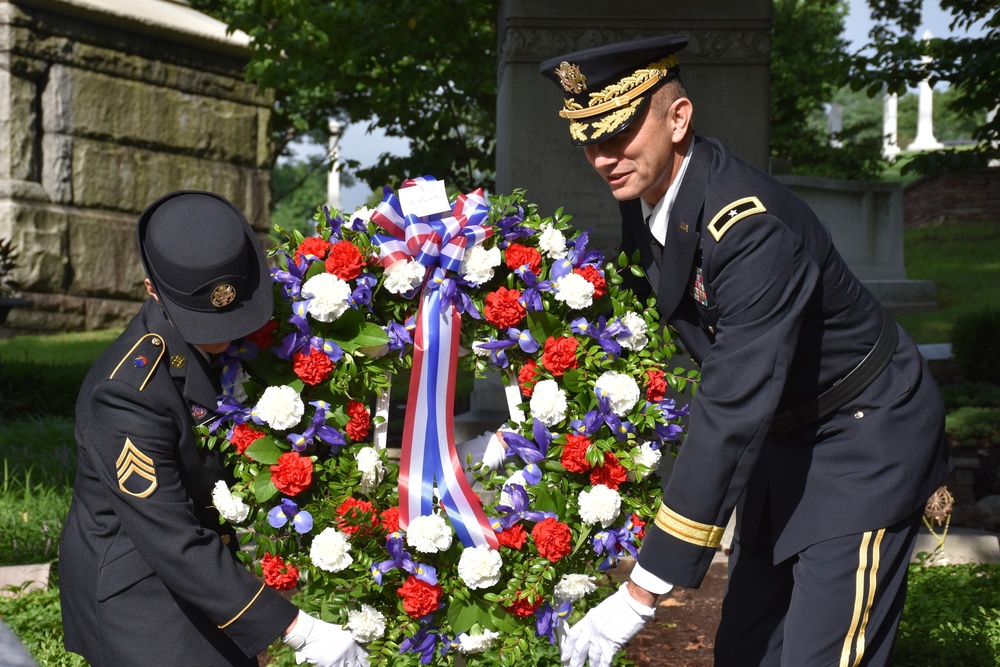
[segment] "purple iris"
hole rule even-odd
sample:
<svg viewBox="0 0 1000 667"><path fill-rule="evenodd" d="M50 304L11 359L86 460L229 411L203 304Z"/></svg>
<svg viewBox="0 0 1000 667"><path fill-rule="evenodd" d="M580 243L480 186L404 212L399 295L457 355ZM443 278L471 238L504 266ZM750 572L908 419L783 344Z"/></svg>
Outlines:
<svg viewBox="0 0 1000 667"><path fill-rule="evenodd" d="M309 512L304 510L300 510L295 502L287 498L281 500L280 504L272 508L268 513L268 523L274 528L278 529L290 522L297 533L303 534L311 530L313 526L313 519Z"/></svg>
<svg viewBox="0 0 1000 667"><path fill-rule="evenodd" d="M377 278L373 274L367 273L362 273L355 280L356 286L351 295L350 300L351 307L357 309L361 306L367 306L371 308L372 293L374 288L377 283Z"/></svg>
<svg viewBox="0 0 1000 667"><path fill-rule="evenodd" d="M389 349L392 351L399 351L401 356L405 347L413 343L413 339L406 327L395 322L390 322L384 328L389 338Z"/></svg>
<svg viewBox="0 0 1000 667"><path fill-rule="evenodd" d="M222 366L220 378L223 391L223 395L232 395L235 391L235 387L242 361L250 361L257 357L259 351L255 343L243 341L238 345L231 345L221 354L219 359Z"/></svg>
<svg viewBox="0 0 1000 667"><path fill-rule="evenodd" d="M221 424L231 421L234 426L245 423L251 420L252 416L252 409L244 406L231 395L224 395L219 398L218 405L215 412L221 415L209 425L209 433L215 433ZM226 437L231 438L232 434L231 429Z"/></svg>
<svg viewBox="0 0 1000 667"><path fill-rule="evenodd" d="M414 636L405 638L400 644L400 653L413 652L421 654L420 662L423 664L430 664L434 657L438 641L442 641L447 645L447 640L444 635L433 632L438 627L428 624L422 624Z"/></svg>
<svg viewBox="0 0 1000 667"><path fill-rule="evenodd" d="M522 519L531 522L539 522L546 518L557 518L555 513L548 511L529 510L529 499L524 486L517 484L508 484L504 488L509 498L510 505L499 505L495 508L503 514L498 520L500 527L507 529Z"/></svg>
<svg viewBox="0 0 1000 667"><path fill-rule="evenodd" d="M626 440L629 433L633 433L635 429L634 425L627 420L620 419L611 409L610 402L610 397L605 389L599 387L595 387L595 393L598 399L598 408L597 412L602 420L609 428L619 441ZM589 411L585 416L585 420L592 417Z"/></svg>
<svg viewBox="0 0 1000 667"><path fill-rule="evenodd" d="M638 551L635 546L638 541L638 533L643 529L636 525L630 513L629 518L623 526L600 531L594 535L591 541L596 555L605 555L598 567L605 572L618 562L620 558L630 554L634 558L638 558Z"/></svg>
<svg viewBox="0 0 1000 667"><path fill-rule="evenodd" d="M283 295L287 299L294 299L300 297L302 281L305 271L308 266L308 261L296 262L292 256L284 254L286 269L276 268L272 268L270 272L272 282L280 284Z"/></svg>
<svg viewBox="0 0 1000 667"><path fill-rule="evenodd" d="M555 645L556 641L555 634L555 630L559 623L565 620L569 616L572 611L572 603L567 600L554 609L549 602L545 602L536 612L536 633L538 637L548 637L551 645Z"/></svg>
<svg viewBox="0 0 1000 667"><path fill-rule="evenodd" d="M514 271L524 284L521 297L519 301L526 310L535 312L543 310L544 306L539 292L548 292L552 291L552 285L551 281L539 281L533 271L523 265Z"/></svg>
<svg viewBox="0 0 1000 667"><path fill-rule="evenodd" d="M656 407L660 410L662 417L666 420L670 421L689 415L689 407L687 404L682 408L676 408L676 402L672 399L662 399ZM655 430L661 441L677 441L679 434L683 432L682 427L673 423L668 424L656 424Z"/></svg>
<svg viewBox="0 0 1000 667"><path fill-rule="evenodd" d="M382 576L387 573L396 569L400 569L431 585L437 585L436 568L414 561L409 553L403 550L403 538L399 532L393 532L387 539L386 548L391 558L371 565L371 571L377 584L382 585Z"/></svg>
<svg viewBox="0 0 1000 667"><path fill-rule="evenodd" d="M331 406L327 401L318 400L308 403L316 408L309 427L301 433L290 433L286 438L296 452L302 452L317 439L331 446L331 453L335 453L346 444L343 434L326 423Z"/></svg>
<svg viewBox="0 0 1000 667"><path fill-rule="evenodd" d="M508 329L508 336L515 341L522 351L529 354L533 354L538 350L540 346L538 342L532 335L528 329L519 329L512 327Z"/></svg>
<svg viewBox="0 0 1000 667"><path fill-rule="evenodd" d="M494 223L494 227L502 237L497 245L502 249L506 248L510 243L519 239L529 237L537 233L536 231L524 226L523 225L523 208L519 206L517 213L511 214Z"/></svg>
<svg viewBox="0 0 1000 667"><path fill-rule="evenodd" d="M448 277L448 271L440 267L436 267L427 283L431 289L440 291L441 307L444 311L452 305L454 305L459 314L467 314L474 319L480 319L480 314L471 298L460 288L458 283L455 279Z"/></svg>
<svg viewBox="0 0 1000 667"><path fill-rule="evenodd" d="M475 344L478 348L489 351L491 363L501 369L508 367L509 363L505 350L509 349L516 345L515 340L500 340L492 339L484 342L478 342Z"/></svg>
<svg viewBox="0 0 1000 667"><path fill-rule="evenodd" d="M533 427L534 442L512 431L501 431L501 437L507 448L507 455L518 455L527 466L523 469L523 475L526 481L532 485L537 484L541 479L542 473L538 464L545 460L552 438L551 434L539 420L535 419Z"/></svg>
<svg viewBox="0 0 1000 667"><path fill-rule="evenodd" d="M618 318L609 323L602 316L592 323L583 318L577 318L570 323L571 330L579 335L585 335L596 340L604 351L613 358L621 355L621 347L619 341L622 337L627 337L631 334Z"/></svg>

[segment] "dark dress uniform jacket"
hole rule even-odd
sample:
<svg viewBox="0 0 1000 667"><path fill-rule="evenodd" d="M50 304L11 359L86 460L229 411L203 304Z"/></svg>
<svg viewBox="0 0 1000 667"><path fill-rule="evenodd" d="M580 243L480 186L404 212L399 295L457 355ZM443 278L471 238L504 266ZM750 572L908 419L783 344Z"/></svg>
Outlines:
<svg viewBox="0 0 1000 667"><path fill-rule="evenodd" d="M696 136L694 149L669 217L665 245L652 238L638 200L622 202L624 251L640 250L648 281L635 283L640 292L654 287L661 317L675 328L688 353L701 367L702 379L691 405L688 433L663 490L662 504L638 558L643 567L667 582L696 587L703 579L734 506L743 498L739 534L742 545L763 539L777 564L818 541L886 527L914 515L947 476L949 461L943 434L943 402L913 341L899 328L897 347L889 365L862 393L828 417L780 435L770 431L775 415L817 396L855 368L877 342L883 321L881 306L849 269L834 247L828 231L803 201L765 173L736 157L717 141Z"/></svg>
<svg viewBox="0 0 1000 667"><path fill-rule="evenodd" d="M208 367L201 354L181 340L159 304L150 299L86 376L76 406L77 471L73 499L61 542L59 574L66 647L96 666L164 665L171 666L257 665L256 656L285 631L298 610L273 590L262 585L235 559L236 536L212 506L211 491L217 480L231 481L217 453L196 448L193 426L212 418L218 394L218 372Z"/></svg>

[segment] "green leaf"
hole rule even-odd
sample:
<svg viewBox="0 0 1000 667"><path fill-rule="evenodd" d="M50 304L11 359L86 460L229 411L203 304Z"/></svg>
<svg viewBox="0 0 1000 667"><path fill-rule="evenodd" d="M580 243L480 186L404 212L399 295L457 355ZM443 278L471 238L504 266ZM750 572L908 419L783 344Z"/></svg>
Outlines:
<svg viewBox="0 0 1000 667"><path fill-rule="evenodd" d="M254 479L253 486L254 494L258 504L263 504L275 496L278 492L271 479L271 473L269 469L265 469Z"/></svg>
<svg viewBox="0 0 1000 667"><path fill-rule="evenodd" d="M490 607L484 601L470 598L463 600L454 598L450 600L447 609L447 617L453 631L456 635L471 629L473 625L488 626L492 625L491 620Z"/></svg>
<svg viewBox="0 0 1000 667"><path fill-rule="evenodd" d="M271 465L278 463L278 458L285 452L271 436L264 436L253 442L244 452L248 457L260 463Z"/></svg>
<svg viewBox="0 0 1000 667"><path fill-rule="evenodd" d="M539 343L543 344L549 336L558 336L562 331L564 324L561 319L546 311L533 311L528 313L527 317L528 327L532 335Z"/></svg>

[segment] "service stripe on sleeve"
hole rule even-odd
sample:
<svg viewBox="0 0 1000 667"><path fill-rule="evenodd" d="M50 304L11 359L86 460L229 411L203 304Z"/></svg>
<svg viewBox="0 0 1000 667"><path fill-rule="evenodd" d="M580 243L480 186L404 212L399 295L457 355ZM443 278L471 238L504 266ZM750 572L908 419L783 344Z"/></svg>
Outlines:
<svg viewBox="0 0 1000 667"><path fill-rule="evenodd" d="M664 531L677 538L696 545L709 548L718 548L726 528L700 523L682 516L661 503L660 507L655 518L655 524Z"/></svg>

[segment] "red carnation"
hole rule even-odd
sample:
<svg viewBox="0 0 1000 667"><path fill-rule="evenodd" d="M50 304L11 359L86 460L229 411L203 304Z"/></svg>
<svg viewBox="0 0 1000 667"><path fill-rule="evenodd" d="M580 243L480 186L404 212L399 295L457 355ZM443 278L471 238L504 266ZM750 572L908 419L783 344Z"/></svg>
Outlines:
<svg viewBox="0 0 1000 667"><path fill-rule="evenodd" d="M556 562L571 552L572 532L569 526L551 517L548 517L535 525L531 533L540 556L552 562Z"/></svg>
<svg viewBox="0 0 1000 667"><path fill-rule="evenodd" d="M351 280L359 276L365 264L364 260L359 250L350 241L340 241L330 246L329 255L325 262L326 271L345 281Z"/></svg>
<svg viewBox="0 0 1000 667"><path fill-rule="evenodd" d="M615 455L610 452L606 452L603 464L595 467L591 470L590 479L592 485L602 484L612 489L618 489L620 484L624 483L627 479L627 471L618 461Z"/></svg>
<svg viewBox="0 0 1000 667"><path fill-rule="evenodd" d="M238 453L243 454L248 447L255 441L266 434L255 430L246 424L238 424L233 429L230 441L235 447Z"/></svg>
<svg viewBox="0 0 1000 667"><path fill-rule="evenodd" d="M592 468L586 458L586 453L591 444L587 437L573 434L566 435L567 441L562 453L561 460L563 467L570 472L583 473L587 472Z"/></svg>
<svg viewBox="0 0 1000 667"><path fill-rule="evenodd" d="M646 369L647 379L646 397L649 402L655 403L661 401L665 394L667 386L664 377L664 373L658 369Z"/></svg>
<svg viewBox="0 0 1000 667"><path fill-rule="evenodd" d="M540 273L542 257L539 251L535 248L516 243L511 243L506 250L506 265L513 271L525 265L536 275Z"/></svg>
<svg viewBox="0 0 1000 667"><path fill-rule="evenodd" d="M299 573L296 567L285 562L280 555L273 556L267 551L262 560L262 567L266 585L279 590L288 590L294 588L298 583Z"/></svg>
<svg viewBox="0 0 1000 667"><path fill-rule="evenodd" d="M294 496L310 486L313 468L313 463L310 458L302 456L296 452L286 452L279 457L277 465L271 465L270 470L272 474L272 482L279 491L289 496Z"/></svg>
<svg viewBox="0 0 1000 667"><path fill-rule="evenodd" d="M420 618L437 610L440 604L440 599L443 594L443 589L440 584L431 585L411 575L396 592L403 600L403 607L407 614L414 618Z"/></svg>
<svg viewBox="0 0 1000 667"><path fill-rule="evenodd" d="M375 509L371 502L348 497L339 507L336 512L338 516L337 521L338 528L343 532L352 535L363 529L366 534L379 523L375 515Z"/></svg>
<svg viewBox="0 0 1000 667"><path fill-rule="evenodd" d="M499 329L506 329L519 323L526 316L526 311L518 300L521 296L521 291L499 287L496 291L487 295L485 299L484 316L488 322Z"/></svg>
<svg viewBox="0 0 1000 667"><path fill-rule="evenodd" d="M325 353L309 346L306 352L300 351L293 354L293 369L296 375L306 383L310 385L316 385L325 381L333 370L334 364Z"/></svg>
<svg viewBox="0 0 1000 667"><path fill-rule="evenodd" d="M522 597L522 591L517 590L516 594L516 598L510 605L504 605L505 610L519 617L524 618L532 615L544 601L539 595L533 603L528 601L527 597Z"/></svg>
<svg viewBox="0 0 1000 667"><path fill-rule="evenodd" d="M604 277L598 269L591 265L586 265L581 268L574 269L574 273L583 277L594 286L594 292L593 297L596 301L607 293L606 286L606 282Z"/></svg>
<svg viewBox="0 0 1000 667"><path fill-rule="evenodd" d="M348 404L347 411L350 420L346 426L345 430L349 437L356 442L364 440L369 433L371 428L371 419L367 408L363 403L351 400Z"/></svg>
<svg viewBox="0 0 1000 667"><path fill-rule="evenodd" d="M330 242L318 237L305 238L295 251L295 260L298 264L305 255L311 255L318 259L323 259L330 247Z"/></svg>
<svg viewBox="0 0 1000 667"><path fill-rule="evenodd" d="M632 513L631 517L633 526L635 526L638 530L635 534L637 540L643 539L645 535L645 528L646 522L641 519L636 513Z"/></svg>
<svg viewBox="0 0 1000 667"><path fill-rule="evenodd" d="M533 389L538 380L540 372L537 364L534 359L528 359L518 373L518 380L522 394L526 397L530 398L533 393Z"/></svg>
<svg viewBox="0 0 1000 667"><path fill-rule="evenodd" d="M274 333L278 326L278 322L274 320L270 320L256 331L243 338L245 343L252 343L256 346L258 350L264 350L272 347L275 343Z"/></svg>
<svg viewBox="0 0 1000 667"><path fill-rule="evenodd" d="M521 524L517 523L497 534L497 538L500 545L506 546L519 551L527 539L527 533Z"/></svg>
<svg viewBox="0 0 1000 667"><path fill-rule="evenodd" d="M579 342L573 337L553 337L549 336L545 343L542 356L542 361L544 368L556 376L561 376L568 368L577 368L576 350Z"/></svg>
<svg viewBox="0 0 1000 667"><path fill-rule="evenodd" d="M399 507L392 507L383 511L380 515L381 524L384 530L388 533L393 533L399 531Z"/></svg>

